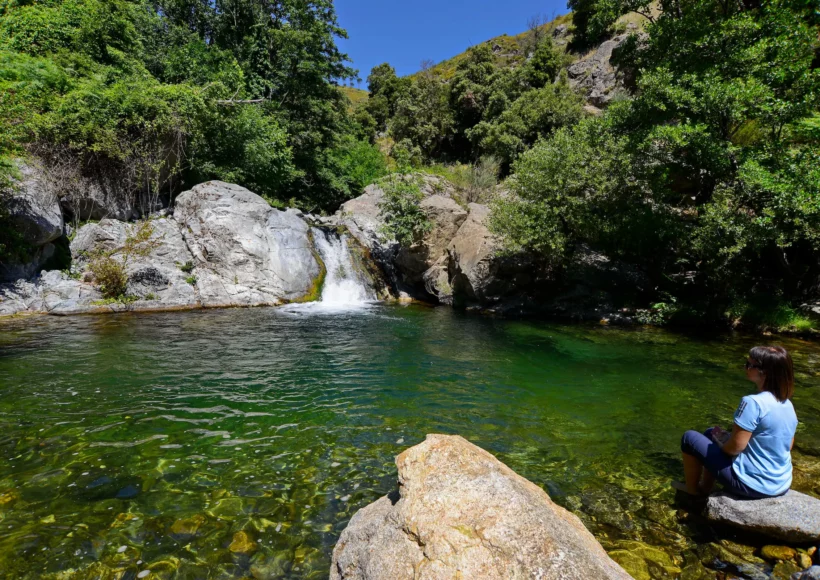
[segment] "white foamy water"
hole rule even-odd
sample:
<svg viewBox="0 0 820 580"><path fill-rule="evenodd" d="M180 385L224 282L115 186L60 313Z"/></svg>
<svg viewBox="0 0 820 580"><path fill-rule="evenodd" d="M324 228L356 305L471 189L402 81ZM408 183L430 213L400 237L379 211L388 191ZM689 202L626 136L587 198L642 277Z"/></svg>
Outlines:
<svg viewBox="0 0 820 580"><path fill-rule="evenodd" d="M367 308L378 299L366 278L356 269L348 244L347 235L339 235L316 228L312 229L315 246L326 268L326 273L321 298L318 302L289 305L282 309L286 311L334 312Z"/></svg>

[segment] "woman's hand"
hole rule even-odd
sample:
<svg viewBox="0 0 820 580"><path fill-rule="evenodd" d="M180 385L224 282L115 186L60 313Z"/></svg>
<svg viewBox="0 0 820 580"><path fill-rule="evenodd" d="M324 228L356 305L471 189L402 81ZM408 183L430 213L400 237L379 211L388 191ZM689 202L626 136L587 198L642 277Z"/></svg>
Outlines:
<svg viewBox="0 0 820 580"><path fill-rule="evenodd" d="M730 438L722 447L722 449L726 454L736 456L743 452L751 439L752 433L741 428L736 423L733 427Z"/></svg>

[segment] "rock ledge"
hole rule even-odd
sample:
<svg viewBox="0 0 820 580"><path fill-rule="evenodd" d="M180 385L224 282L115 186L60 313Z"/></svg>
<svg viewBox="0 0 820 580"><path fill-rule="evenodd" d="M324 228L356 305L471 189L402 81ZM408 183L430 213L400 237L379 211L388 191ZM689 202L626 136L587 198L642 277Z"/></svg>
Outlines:
<svg viewBox="0 0 820 580"><path fill-rule="evenodd" d="M788 542L799 544L820 541L820 500L791 489L787 494L776 498L747 500L723 492L712 495L708 500L705 514L708 520L729 525L748 531L762 534Z"/></svg>

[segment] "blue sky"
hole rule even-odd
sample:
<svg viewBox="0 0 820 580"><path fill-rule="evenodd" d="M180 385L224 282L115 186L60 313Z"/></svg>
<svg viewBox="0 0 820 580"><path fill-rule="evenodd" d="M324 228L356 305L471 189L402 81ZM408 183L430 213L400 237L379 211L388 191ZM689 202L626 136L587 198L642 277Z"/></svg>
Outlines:
<svg viewBox="0 0 820 580"><path fill-rule="evenodd" d="M528 19L535 14L556 15L568 13L565 0L405 0L334 0L341 26L349 32L350 40L339 40L340 49L349 55L363 80L360 88L366 88L366 78L372 68L383 62L390 62L401 76L417 72L423 59L439 62L462 52L468 47L504 33L514 35L526 30Z"/></svg>

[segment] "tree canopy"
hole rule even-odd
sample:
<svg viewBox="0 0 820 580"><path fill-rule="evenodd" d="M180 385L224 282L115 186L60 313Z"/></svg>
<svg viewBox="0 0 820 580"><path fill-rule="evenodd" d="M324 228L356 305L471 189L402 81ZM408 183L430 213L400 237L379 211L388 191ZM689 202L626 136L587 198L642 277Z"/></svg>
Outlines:
<svg viewBox="0 0 820 580"><path fill-rule="evenodd" d="M347 102L335 84L356 75L335 43L347 33L339 27L332 1L252 0L49 0L45 1L9 0L0 3L0 46L2 97L0 104L0 153L6 159L29 151L47 159L71 159L83 173L122 172L124 167L136 167L133 186L161 188L213 178L235 181L281 203L290 200L310 208L331 208L351 195L350 186L357 187L363 177L338 175L353 163L341 164L337 161L356 152L372 157L354 138L360 129L347 113Z"/></svg>

